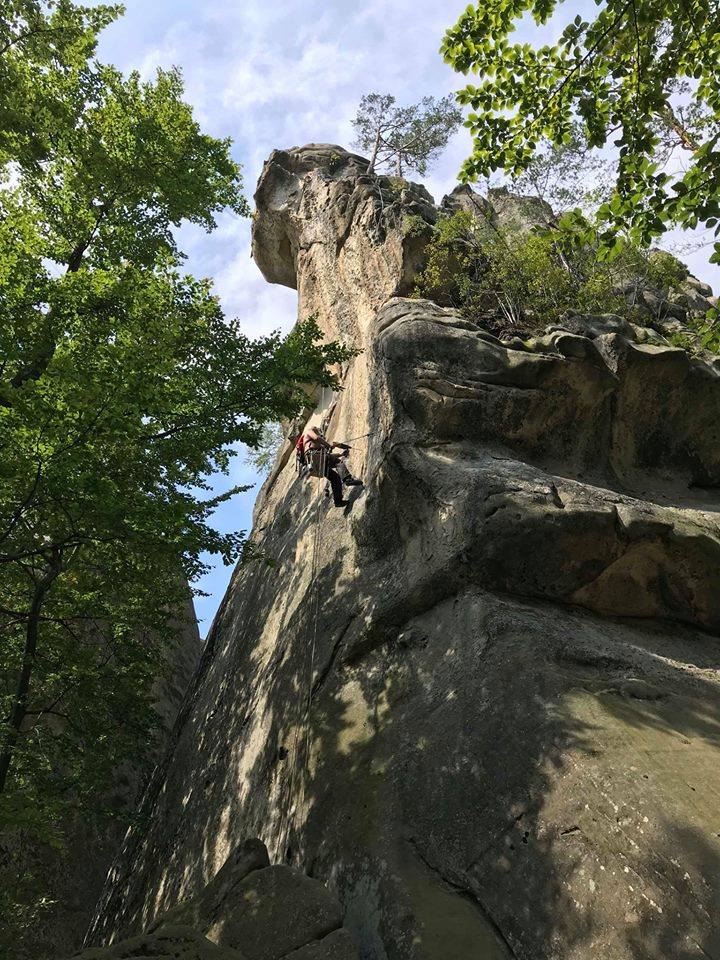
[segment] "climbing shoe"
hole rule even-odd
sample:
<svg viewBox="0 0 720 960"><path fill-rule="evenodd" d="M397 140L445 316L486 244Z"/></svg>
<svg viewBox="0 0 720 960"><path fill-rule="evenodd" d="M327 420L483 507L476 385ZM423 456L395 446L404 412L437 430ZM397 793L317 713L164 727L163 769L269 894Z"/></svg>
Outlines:
<svg viewBox="0 0 720 960"><path fill-rule="evenodd" d="M362 481L349 475L343 479L343 484L346 486L361 486L363 485Z"/></svg>

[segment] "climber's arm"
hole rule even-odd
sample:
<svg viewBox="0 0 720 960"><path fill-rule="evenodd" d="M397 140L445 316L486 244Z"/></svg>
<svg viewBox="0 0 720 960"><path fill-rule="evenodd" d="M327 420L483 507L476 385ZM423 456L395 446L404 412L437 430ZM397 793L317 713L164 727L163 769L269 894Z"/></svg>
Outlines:
<svg viewBox="0 0 720 960"><path fill-rule="evenodd" d="M312 443L317 445L317 448L331 449L331 445L316 431L314 427L309 427L305 435Z"/></svg>

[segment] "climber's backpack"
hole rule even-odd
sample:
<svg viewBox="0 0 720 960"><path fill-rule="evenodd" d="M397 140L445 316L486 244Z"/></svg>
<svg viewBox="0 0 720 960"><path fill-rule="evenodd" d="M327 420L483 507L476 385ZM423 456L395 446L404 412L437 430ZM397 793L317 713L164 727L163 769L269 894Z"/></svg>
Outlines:
<svg viewBox="0 0 720 960"><path fill-rule="evenodd" d="M304 436L302 433L295 442L296 460L296 469L297 473L301 478L308 477L324 478L326 475L326 469L328 453L326 449L310 449L306 450L303 442Z"/></svg>

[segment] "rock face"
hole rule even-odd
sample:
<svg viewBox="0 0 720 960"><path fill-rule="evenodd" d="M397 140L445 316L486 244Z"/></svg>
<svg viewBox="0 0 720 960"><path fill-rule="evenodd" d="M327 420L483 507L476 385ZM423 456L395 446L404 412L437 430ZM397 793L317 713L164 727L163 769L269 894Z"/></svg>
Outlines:
<svg viewBox="0 0 720 960"><path fill-rule="evenodd" d="M349 933L342 928L342 915L339 903L322 884L284 865L270 866L266 847L260 840L252 839L240 845L197 898L181 903L159 918L146 933L104 948L89 948L74 960L128 960L139 957L156 957L162 960L321 960L358 960Z"/></svg>
<svg viewBox="0 0 720 960"><path fill-rule="evenodd" d="M363 161L335 146L313 146L271 154L258 185L253 255L268 280L298 288L300 318L314 313L326 332L363 350L345 372L340 395L320 398L314 419L328 418L331 439L356 438L350 467L365 480L344 511L329 506L318 481L296 479L288 441L258 500L253 537L274 564L238 569L214 624L202 664L167 756L144 800L145 825L132 834L110 880L92 935L99 941L142 930L187 896L196 896L243 837L262 836L274 861L296 864L334 890L363 960L468 960L475 957L561 960L720 957L720 682L720 374L712 363L693 359L655 334L613 317L578 317L531 340L502 342L448 310L406 296L422 252L402 228L408 212L432 221L439 215L424 188L366 176Z"/></svg>

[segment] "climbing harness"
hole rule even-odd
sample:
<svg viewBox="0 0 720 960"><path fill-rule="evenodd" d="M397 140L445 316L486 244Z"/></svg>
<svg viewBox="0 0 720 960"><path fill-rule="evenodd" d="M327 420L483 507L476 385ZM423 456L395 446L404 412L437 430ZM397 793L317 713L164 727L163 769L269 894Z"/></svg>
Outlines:
<svg viewBox="0 0 720 960"><path fill-rule="evenodd" d="M296 473L299 478L314 477L320 479L326 478L328 450L323 447L305 451L303 440L303 434L301 434L296 443ZM325 483L325 495L329 497L329 482Z"/></svg>
<svg viewBox="0 0 720 960"><path fill-rule="evenodd" d="M348 478L352 479L346 464L346 460L351 448L347 443L337 443L330 446L312 447L306 449L304 441L305 434L301 432L295 443L296 456L295 461L297 476L301 478L310 477L326 480L325 491L326 498L330 493L329 473L328 466L336 470L343 482ZM334 455L330 461L332 447L340 448L343 452L339 455Z"/></svg>
<svg viewBox="0 0 720 960"><path fill-rule="evenodd" d="M325 478L329 453L327 448L314 448L310 450L306 456L307 463L306 468L308 475L319 479Z"/></svg>

